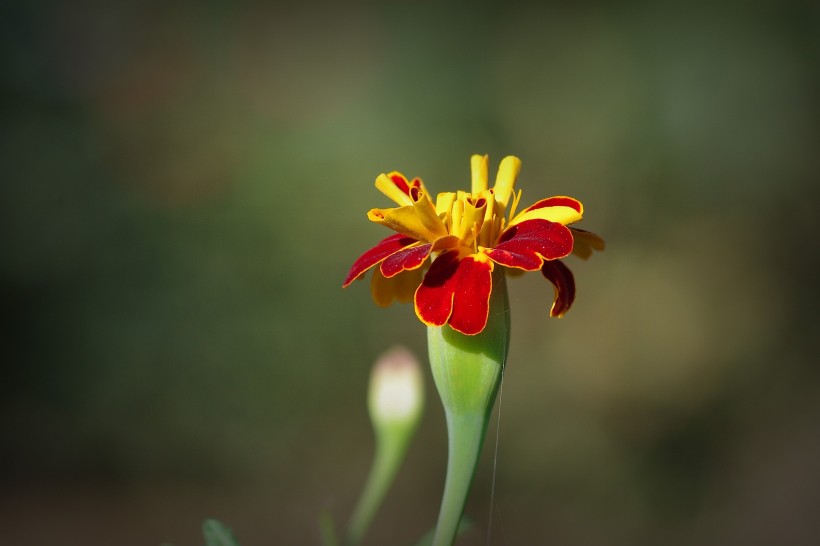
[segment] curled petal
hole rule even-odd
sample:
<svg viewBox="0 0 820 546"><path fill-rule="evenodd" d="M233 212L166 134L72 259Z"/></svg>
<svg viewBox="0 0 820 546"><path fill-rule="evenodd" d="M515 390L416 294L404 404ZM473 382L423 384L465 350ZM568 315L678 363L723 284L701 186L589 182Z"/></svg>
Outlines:
<svg viewBox="0 0 820 546"><path fill-rule="evenodd" d="M417 246L412 246L406 247L392 254L383 260L380 266L380 271L384 277L389 278L393 277L405 270L410 270L419 268L426 260L430 254L432 245L431 242Z"/></svg>
<svg viewBox="0 0 820 546"><path fill-rule="evenodd" d="M478 233L479 233L484 220L487 203L486 199L480 198L474 199L470 197L466 197L457 201L457 207L454 207L454 214L450 229L450 233L455 235L462 241L465 246L470 246Z"/></svg>
<svg viewBox="0 0 820 546"><path fill-rule="evenodd" d="M546 260L553 260L565 257L571 253L573 246L573 239L571 231L562 224L545 220L530 220L510 227L503 232L497 245L493 248L485 251L488 256L495 262L503 266L532 271L539 269Z"/></svg>
<svg viewBox="0 0 820 546"><path fill-rule="evenodd" d="M547 220L565 225L576 222L581 220L583 215L583 206L581 202L573 198L564 196L557 196L544 199L523 210L519 213L510 221L509 226L512 226L528 220L538 219Z"/></svg>
<svg viewBox="0 0 820 546"><path fill-rule="evenodd" d="M365 272L392 254L410 246L418 243L418 241L399 233L390 236L382 240L375 246L363 254L355 261L342 285L344 289Z"/></svg>
<svg viewBox="0 0 820 546"><path fill-rule="evenodd" d="M368 218L372 221L416 239L431 242L440 237L447 235L447 228L437 213L434 205L423 191L411 187L412 204L396 208L384 209L373 209L368 212Z"/></svg>
<svg viewBox="0 0 820 546"><path fill-rule="evenodd" d="M486 202L484 218L478 231L478 243L484 246L488 246L494 242L500 226L495 220L497 213L497 209L494 192L490 190L485 190L478 195Z"/></svg>
<svg viewBox="0 0 820 546"><path fill-rule="evenodd" d="M455 330L467 335L474 335L480 333L486 325L489 311L489 301L492 288L492 263L480 254L460 257L458 251L449 251L441 254L435 259L415 294L415 306L417 315L421 321L428 325L439 326L448 323Z"/></svg>
<svg viewBox="0 0 820 546"><path fill-rule="evenodd" d="M542 274L553 284L554 290L554 300L550 312L550 316L555 317L561 317L570 309L575 297L575 286L573 274L562 262L558 260L552 261L545 261L541 269Z"/></svg>
<svg viewBox="0 0 820 546"><path fill-rule="evenodd" d="M570 228L574 238L574 245L572 253L582 259L586 260L593 254L593 250L598 251L603 251L606 245L603 239L597 235L588 231L575 228Z"/></svg>
<svg viewBox="0 0 820 546"><path fill-rule="evenodd" d="M374 270L371 281L371 294L374 301L379 307L387 307L394 301L405 303L412 301L415 291L421 283L422 279L422 269L406 270L390 278L385 277L378 268Z"/></svg>
<svg viewBox="0 0 820 546"><path fill-rule="evenodd" d="M412 188L420 189L424 189L422 181L418 178L413 179L412 182L408 182L407 178L400 173L394 171L388 174L382 174L377 177L375 184L376 188L400 206L412 205L413 201L411 194Z"/></svg>

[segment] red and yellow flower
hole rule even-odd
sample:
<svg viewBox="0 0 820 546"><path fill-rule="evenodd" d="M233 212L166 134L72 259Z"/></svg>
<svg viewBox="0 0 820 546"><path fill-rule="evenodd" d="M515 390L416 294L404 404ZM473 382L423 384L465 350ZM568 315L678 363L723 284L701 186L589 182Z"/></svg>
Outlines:
<svg viewBox="0 0 820 546"><path fill-rule="evenodd" d="M416 314L423 323L434 327L447 324L455 330L468 335L480 333L487 323L493 274L496 265L510 272L539 271L554 285L554 296L550 316L560 317L571 307L575 294L574 277L561 260L572 253L586 260L595 250L604 250L604 241L595 234L566 226L582 220L583 207L580 201L566 196L548 197L516 213L522 191L515 192L514 187L521 165L520 159L512 156L505 157L500 164L494 187L488 188L488 156L473 155L471 159L472 191L438 193L434 203L420 178L409 180L397 171L380 175L375 182L377 188L399 207L369 210L368 219L398 232L381 241L356 260L343 284L345 288L372 268L371 294L378 305L387 306L395 300L405 302L414 301Z"/></svg>

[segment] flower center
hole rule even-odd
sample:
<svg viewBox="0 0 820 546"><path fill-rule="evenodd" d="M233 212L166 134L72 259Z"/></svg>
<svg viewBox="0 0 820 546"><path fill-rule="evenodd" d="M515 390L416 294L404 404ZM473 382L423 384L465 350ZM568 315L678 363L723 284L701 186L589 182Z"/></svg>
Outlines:
<svg viewBox="0 0 820 546"><path fill-rule="evenodd" d="M500 231L502 220L503 210L499 212L493 190L484 189L476 193L470 193L464 192L439 194L436 207L448 228L449 234L458 238L460 247L470 251L474 254L478 252L480 247L492 247Z"/></svg>

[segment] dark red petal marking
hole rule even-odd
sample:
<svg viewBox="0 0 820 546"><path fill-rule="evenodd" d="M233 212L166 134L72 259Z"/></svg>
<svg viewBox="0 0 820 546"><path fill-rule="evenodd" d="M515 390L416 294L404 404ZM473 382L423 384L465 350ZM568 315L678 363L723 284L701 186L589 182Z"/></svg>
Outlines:
<svg viewBox="0 0 820 546"><path fill-rule="evenodd" d="M489 309L489 300L492 288L492 265L486 262L477 260L469 256L459 260L457 251L443 252L432 264L415 294L415 304L417 315L425 324L440 326L447 323L455 330L468 335L474 335L482 331L486 325Z"/></svg>
<svg viewBox="0 0 820 546"><path fill-rule="evenodd" d="M492 289L492 265L486 261L479 261L468 257L461 260L456 276L454 287L454 301L453 310L448 322L453 329L467 335L474 335L479 333L486 327L489 311L489 302Z"/></svg>
<svg viewBox="0 0 820 546"><path fill-rule="evenodd" d="M514 267L530 271L534 271L540 268L545 260L552 260L562 258L571 253L573 246L573 238L570 229L559 223L538 219L525 221L512 226L503 232L499 243L492 249L487 252L488 256L497 263L509 267Z"/></svg>
<svg viewBox="0 0 820 546"><path fill-rule="evenodd" d="M575 284L572 272L561 261L556 260L552 261L545 261L541 269L542 273L554 286L554 300L549 314L553 317L561 317L569 310L575 298Z"/></svg>
<svg viewBox="0 0 820 546"><path fill-rule="evenodd" d="M355 261L343 283L343 288L349 285L366 271L392 254L418 241L402 234L394 234L382 240L375 246L363 254Z"/></svg>
<svg viewBox="0 0 820 546"><path fill-rule="evenodd" d="M543 199L529 207L524 211L534 210L547 207L558 206L571 207L579 213L582 213L582 204L574 198L561 196L560 196Z"/></svg>
<svg viewBox="0 0 820 546"><path fill-rule="evenodd" d="M454 290L452 284L459 265L458 251L448 251L440 254L432 263L414 297L416 313L422 322L429 325L441 326L446 323L452 312Z"/></svg>
<svg viewBox="0 0 820 546"><path fill-rule="evenodd" d="M407 181L401 174L395 173L391 175L390 174L390 178L397 187L404 193L408 196L410 189Z"/></svg>
<svg viewBox="0 0 820 546"><path fill-rule="evenodd" d="M428 243L422 245L402 249L390 255L381 263L380 270L385 277L390 278L406 270L416 269L422 265L429 255L431 251L432 244Z"/></svg>

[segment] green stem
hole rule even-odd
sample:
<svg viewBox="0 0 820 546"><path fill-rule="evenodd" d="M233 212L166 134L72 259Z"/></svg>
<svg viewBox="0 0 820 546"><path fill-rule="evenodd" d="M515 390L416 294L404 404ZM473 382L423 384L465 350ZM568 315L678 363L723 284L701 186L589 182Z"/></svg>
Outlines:
<svg viewBox="0 0 820 546"><path fill-rule="evenodd" d="M493 275L493 289L490 302L490 314L487 325L479 335L471 336L458 333L448 326L428 328L428 347L433 377L444 407L448 430L448 463L444 491L433 546L451 546L454 542L473 479L505 363L509 338L509 318L505 279L499 268Z"/></svg>
<svg viewBox="0 0 820 546"><path fill-rule="evenodd" d="M344 544L348 546L355 546L360 544L386 494L405 455L408 441L413 436L405 431L396 429L386 431L378 435L375 458L364 489L351 518Z"/></svg>
<svg viewBox="0 0 820 546"><path fill-rule="evenodd" d="M447 414L449 448L446 480L433 546L449 546L454 542L475 473L486 429L486 421L483 415L459 415Z"/></svg>

